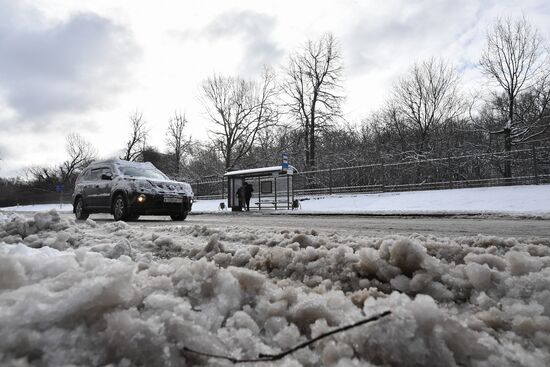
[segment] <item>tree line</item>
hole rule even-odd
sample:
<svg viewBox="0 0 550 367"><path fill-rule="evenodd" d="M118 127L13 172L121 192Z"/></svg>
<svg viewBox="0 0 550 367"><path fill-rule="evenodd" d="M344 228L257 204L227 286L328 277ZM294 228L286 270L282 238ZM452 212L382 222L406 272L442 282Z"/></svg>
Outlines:
<svg viewBox="0 0 550 367"><path fill-rule="evenodd" d="M280 164L281 152L289 153L292 164L302 171L372 163L406 161L486 152L508 152L522 145L545 144L550 138L550 56L548 45L538 30L523 17L497 19L487 32L486 41L477 65L486 81L473 96L465 92L460 74L453 62L434 57L414 63L391 87L390 96L378 110L358 121L347 121L342 111L345 95L343 78L345 72L341 46L331 33L307 42L288 56L286 64L277 70L267 65L258 79L215 74L205 79L200 86L200 101L208 119L209 138L206 142L191 139L185 114L176 113L170 118L165 135L165 147L160 149L148 144L148 123L138 110L129 116L129 133L120 155L121 159L152 162L172 177L194 181L210 177L219 177L229 170ZM66 140L67 160L54 167L32 167L27 169L27 178L38 185L56 182L73 183L77 172L98 156L97 151L80 135L71 133ZM505 178L514 174L509 157L495 163Z"/></svg>

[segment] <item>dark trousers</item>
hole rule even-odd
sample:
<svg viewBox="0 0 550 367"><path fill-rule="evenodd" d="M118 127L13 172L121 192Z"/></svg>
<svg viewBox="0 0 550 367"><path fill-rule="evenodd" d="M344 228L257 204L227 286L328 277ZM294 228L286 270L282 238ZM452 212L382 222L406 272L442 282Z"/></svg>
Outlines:
<svg viewBox="0 0 550 367"><path fill-rule="evenodd" d="M247 197L246 200L246 210L249 211L250 205L250 203L251 197Z"/></svg>

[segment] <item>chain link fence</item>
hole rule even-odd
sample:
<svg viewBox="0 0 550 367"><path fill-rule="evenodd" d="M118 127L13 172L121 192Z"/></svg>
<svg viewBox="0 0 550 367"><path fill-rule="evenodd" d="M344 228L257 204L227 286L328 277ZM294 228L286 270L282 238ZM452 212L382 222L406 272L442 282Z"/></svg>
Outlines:
<svg viewBox="0 0 550 367"><path fill-rule="evenodd" d="M520 149L509 152L496 152L397 162L390 162L344 167L335 167L318 170L295 173L293 179L294 196L323 195L341 193L368 193L477 187L490 186L539 184L550 183L550 147L533 147L526 149ZM225 188L223 178L219 178L195 182L191 184L197 199L225 199ZM510 160L513 176L508 178L504 177L504 164Z"/></svg>
<svg viewBox="0 0 550 367"><path fill-rule="evenodd" d="M550 183L550 146L534 147L508 152L497 152L398 162L390 162L344 167L335 167L311 171L295 173L293 177L294 196L329 195L339 193L368 193L421 190L463 188L489 186L539 184ZM35 189L16 192L8 191L0 185L0 207L6 206L64 202L70 204L72 191L67 190L61 195L53 191ZM196 199L224 199L226 195L226 184L222 177L210 177L210 178L191 183ZM512 169L512 177L506 179L503 174L505 161L510 161Z"/></svg>

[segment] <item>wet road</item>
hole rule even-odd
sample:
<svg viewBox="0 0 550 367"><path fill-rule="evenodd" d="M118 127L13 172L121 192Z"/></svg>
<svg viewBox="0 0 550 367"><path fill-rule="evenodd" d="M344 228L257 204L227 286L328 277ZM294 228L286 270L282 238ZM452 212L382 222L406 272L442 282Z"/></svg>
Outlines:
<svg viewBox="0 0 550 367"><path fill-rule="evenodd" d="M173 222L167 217L142 217L139 221L129 223L133 225L145 226L188 225L202 225L218 227L233 226L242 226L265 229L283 230L306 229L313 229L324 232L334 232L373 236L380 236L392 234L408 234L415 233L454 237L459 236L492 235L502 237L535 237L550 238L550 219L541 219L502 217L412 217L365 216L331 215L313 216L307 215L280 215L233 213L231 214L190 214L184 222ZM98 222L112 222L112 216L98 214L89 217Z"/></svg>

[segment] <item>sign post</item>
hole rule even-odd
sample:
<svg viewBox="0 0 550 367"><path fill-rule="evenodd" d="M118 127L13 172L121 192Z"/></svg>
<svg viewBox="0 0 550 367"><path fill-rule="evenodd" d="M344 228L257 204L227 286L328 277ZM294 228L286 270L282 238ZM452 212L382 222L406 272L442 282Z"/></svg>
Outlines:
<svg viewBox="0 0 550 367"><path fill-rule="evenodd" d="M289 167L288 154L289 153L283 152L282 155L282 165L281 169L282 173L286 173Z"/></svg>
<svg viewBox="0 0 550 367"><path fill-rule="evenodd" d="M62 209L63 193L64 189L64 185L60 183L57 183L55 187L55 191L59 193L60 195L60 209Z"/></svg>

